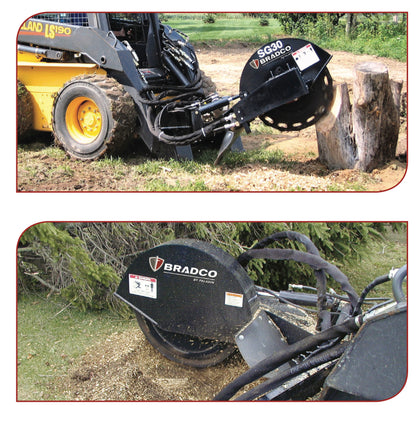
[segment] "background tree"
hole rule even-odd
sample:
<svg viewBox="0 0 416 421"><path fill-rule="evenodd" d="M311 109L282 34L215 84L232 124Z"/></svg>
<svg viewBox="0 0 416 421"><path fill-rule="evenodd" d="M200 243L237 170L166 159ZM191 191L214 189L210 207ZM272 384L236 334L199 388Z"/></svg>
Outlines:
<svg viewBox="0 0 416 421"><path fill-rule="evenodd" d="M352 35L356 27L357 23L357 14L355 13L346 13L346 27L345 32L347 36L347 37L351 38Z"/></svg>
<svg viewBox="0 0 416 421"><path fill-rule="evenodd" d="M18 292L36 289L48 290L52 293L58 293L72 304L82 309L100 310L107 307L120 314L131 315L127 309L113 294L125 271L138 253L170 240L178 238L193 238L209 242L223 249L235 257L254 245L259 240L275 232L287 230L299 231L311 238L325 259L340 261L357 256L361 247L374 238L378 238L389 224L357 223L56 223L42 223L30 227L21 237L18 247ZM272 262L259 259L251 261L248 267L249 274L257 284L277 290L284 288L294 279L305 284L315 284L315 279L312 270L295 262ZM300 244L284 241L274 246L285 248L295 248L304 250ZM402 225L393 225L393 229L401 229Z"/></svg>

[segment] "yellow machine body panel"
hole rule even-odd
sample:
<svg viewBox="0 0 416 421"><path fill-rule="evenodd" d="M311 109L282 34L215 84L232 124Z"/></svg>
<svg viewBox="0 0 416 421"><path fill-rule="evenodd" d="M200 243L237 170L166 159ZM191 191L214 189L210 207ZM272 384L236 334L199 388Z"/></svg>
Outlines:
<svg viewBox="0 0 416 421"><path fill-rule="evenodd" d="M35 54L18 52L18 78L25 86L31 95L33 106L34 121L33 122L33 129L41 131L52 131L52 115L54 100L57 93L67 81L78 75L95 73L98 74L106 74L105 70L93 63L69 63L63 62L59 63L45 62L41 61Z"/></svg>

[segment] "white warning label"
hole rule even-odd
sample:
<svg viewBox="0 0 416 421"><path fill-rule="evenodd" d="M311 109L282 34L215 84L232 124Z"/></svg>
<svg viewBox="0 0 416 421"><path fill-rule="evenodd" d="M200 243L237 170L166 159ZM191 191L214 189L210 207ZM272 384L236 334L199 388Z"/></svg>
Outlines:
<svg viewBox="0 0 416 421"><path fill-rule="evenodd" d="M137 295L150 298L157 299L157 279L145 276L133 274L129 274L129 293L133 295Z"/></svg>
<svg viewBox="0 0 416 421"><path fill-rule="evenodd" d="M301 71L302 71L307 68L318 62L319 62L319 58L311 44L307 44L307 45L296 51L292 53L292 55L297 65Z"/></svg>
<svg viewBox="0 0 416 421"><path fill-rule="evenodd" d="M234 293L230 292L225 292L225 305L227 305L237 307L243 307L243 294Z"/></svg>

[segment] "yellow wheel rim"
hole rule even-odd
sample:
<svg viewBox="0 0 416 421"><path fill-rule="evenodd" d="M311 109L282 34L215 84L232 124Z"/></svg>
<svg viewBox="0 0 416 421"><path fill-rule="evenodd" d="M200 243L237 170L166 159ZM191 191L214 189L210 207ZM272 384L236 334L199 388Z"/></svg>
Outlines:
<svg viewBox="0 0 416 421"><path fill-rule="evenodd" d="M71 101L67 108L66 115L66 125L69 132L73 139L82 144L88 144L93 142L97 138L101 131L102 125L102 116L98 107L94 101L86 97L78 97Z"/></svg>

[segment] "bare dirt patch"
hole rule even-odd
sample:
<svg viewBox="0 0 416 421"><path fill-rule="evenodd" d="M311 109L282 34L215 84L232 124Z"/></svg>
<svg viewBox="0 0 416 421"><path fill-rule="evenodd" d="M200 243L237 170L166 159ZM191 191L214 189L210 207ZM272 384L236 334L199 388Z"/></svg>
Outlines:
<svg viewBox="0 0 416 421"><path fill-rule="evenodd" d="M202 174L194 175L186 172L173 174L161 165L160 172L154 175L156 181L163 179L167 186L181 186L183 190L198 179L203 180L205 188L211 191L290 191L297 190L306 191L351 190L385 191L399 184L406 172L407 136L407 120L403 118L397 151L397 159L370 173L363 173L353 170L331 171L319 162L315 129L311 128L298 132L242 135L242 141L246 150L262 149L267 150L281 150L287 157L286 164L248 164L234 168L207 166ZM51 155L43 152L51 143L50 137L36 135L40 142L26 145L18 150L18 168L17 191L144 191L153 189L151 182L153 176L143 175L137 172L137 165L153 158L136 151L132 156L122 158L122 164L116 168L110 165L99 167L93 163L80 162L70 159L62 154ZM201 67L215 82L220 93L226 95L239 93L239 80L243 67L254 50L252 46L234 44L226 47L199 46L197 52ZM354 66L359 62L368 61L381 61L387 65L392 79L403 81L403 93L407 93L407 65L394 60L363 55L355 55L343 52L333 52L333 58L328 66L335 82L343 82L352 83Z"/></svg>
<svg viewBox="0 0 416 421"><path fill-rule="evenodd" d="M203 369L197 369L183 366L166 359L147 342L140 330L137 328L128 330L122 333L114 333L105 340L92 347L78 360L74 362L72 367L65 376L61 378L51 386L51 395L64 396L63 400L86 401L201 401L210 400L228 383L248 368L240 354L236 353L224 362L214 367Z"/></svg>

